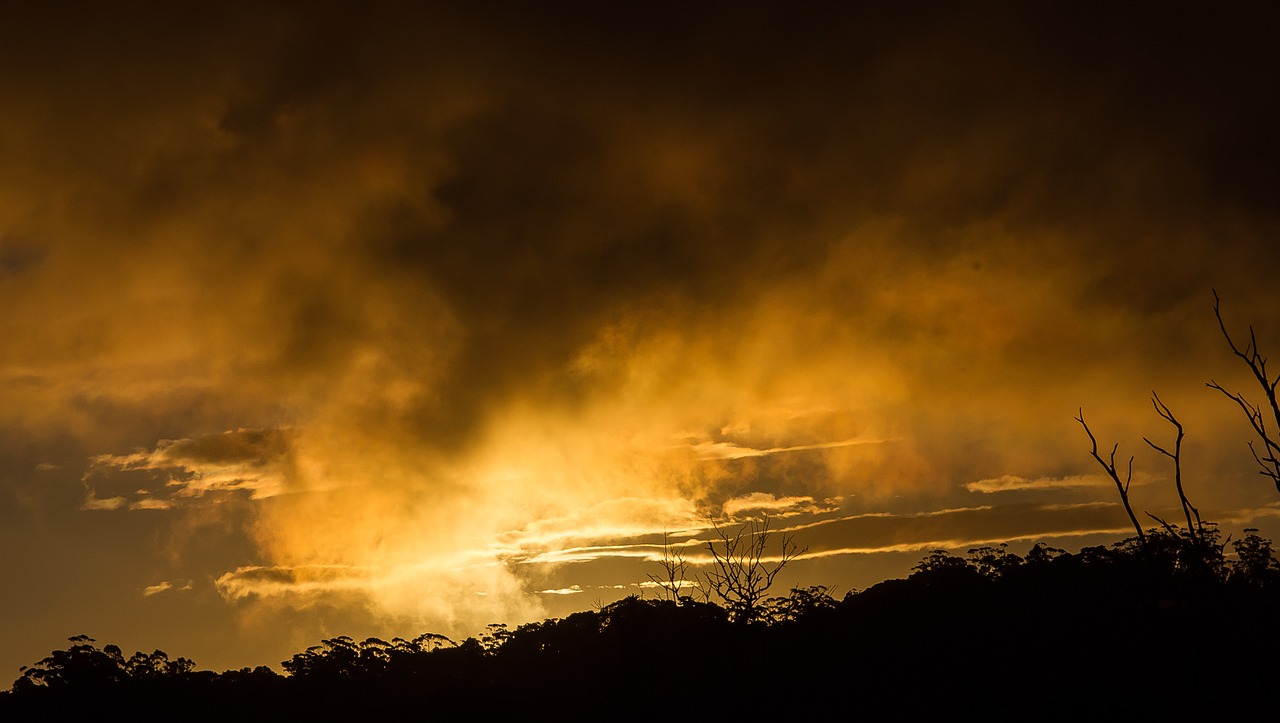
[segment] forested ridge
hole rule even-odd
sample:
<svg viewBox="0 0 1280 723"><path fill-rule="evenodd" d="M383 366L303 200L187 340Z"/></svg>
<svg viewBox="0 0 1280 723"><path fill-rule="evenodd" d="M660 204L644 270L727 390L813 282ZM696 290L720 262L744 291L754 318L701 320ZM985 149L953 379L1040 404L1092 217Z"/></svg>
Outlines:
<svg viewBox="0 0 1280 723"><path fill-rule="evenodd" d="M1173 527L1073 553L1038 544L1022 557L1003 546L975 548L963 557L934 550L908 576L834 598L825 587L800 588L765 600L748 616L707 600L628 598L600 608L518 627L490 626L485 634L458 642L431 633L404 640L330 638L282 662L283 675L267 667L215 672L158 651L126 657L118 647L78 635L69 646L28 667L0 699L3 719L194 720L232 717L242 720L394 716L424 720L442 716L551 718L648 719L727 714L783 717L822 712L849 716L893 714L1036 720L1078 720L1082 715L1242 713L1265 701L1275 680L1276 620L1280 612L1280 568L1270 542L1251 532L1224 545L1211 524L1195 535Z"/></svg>

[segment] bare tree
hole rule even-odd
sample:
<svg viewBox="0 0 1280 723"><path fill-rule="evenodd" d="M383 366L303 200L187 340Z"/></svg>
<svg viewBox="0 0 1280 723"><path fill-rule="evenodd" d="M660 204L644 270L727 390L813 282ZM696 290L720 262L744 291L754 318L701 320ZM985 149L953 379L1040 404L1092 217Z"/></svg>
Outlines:
<svg viewBox="0 0 1280 723"><path fill-rule="evenodd" d="M1153 390L1152 397L1152 403L1158 414L1173 425L1177 431L1174 448L1172 453L1154 443L1146 437L1142 438L1151 448L1173 460L1175 473L1175 484L1187 524L1187 529L1193 541L1199 541L1203 531L1203 527L1198 510L1190 503L1185 493L1182 481L1181 468L1181 447L1184 436L1184 428L1169 409L1159 398ZM1163 520L1151 515L1168 530L1170 526Z"/></svg>
<svg viewBox="0 0 1280 723"><path fill-rule="evenodd" d="M1264 392L1269 409L1265 414L1262 406L1249 402L1243 395L1229 391L1212 380L1205 385L1217 390L1233 401L1241 408L1262 444L1262 453L1250 441L1249 446L1260 469L1261 474L1271 479L1280 493L1280 441L1276 431L1280 429L1280 405L1277 401L1277 387L1280 383L1280 375L1271 380L1266 368L1267 358L1260 353L1253 326L1249 325L1249 341L1242 350L1228 332L1220 310L1220 300L1215 289L1214 294L1214 312L1225 339L1234 354L1245 362ZM1268 419L1274 420L1277 430L1269 429L1267 425Z"/></svg>
<svg viewBox="0 0 1280 723"><path fill-rule="evenodd" d="M767 515L760 520L752 520L741 525L733 532L713 521L716 539L706 544L713 559L712 568L702 577L708 594L715 594L725 603L735 621L747 623L754 621L760 614L759 606L778 574L788 563L808 550L797 545L792 535L782 534L779 539L779 554L770 557L767 552L774 533L770 528L770 520Z"/></svg>
<svg viewBox="0 0 1280 723"><path fill-rule="evenodd" d="M649 580L662 590L665 598L679 603L681 596L681 590L686 587L696 586L695 582L688 579L689 563L683 555L683 545L677 548L670 540L668 532L664 531L663 536L663 555L659 562L662 567L662 574L648 574Z"/></svg>
<svg viewBox="0 0 1280 723"><path fill-rule="evenodd" d="M1084 419L1081 408L1076 419L1083 427L1091 442L1091 455L1103 468L1109 474L1116 486L1123 506L1135 529L1138 538L1141 544L1146 545L1146 536L1129 502L1128 493L1132 477L1133 465L1133 456L1129 459L1127 475L1123 483L1120 479L1115 463L1115 458L1118 447L1118 442L1114 445L1109 458L1109 462L1100 456L1097 440Z"/></svg>

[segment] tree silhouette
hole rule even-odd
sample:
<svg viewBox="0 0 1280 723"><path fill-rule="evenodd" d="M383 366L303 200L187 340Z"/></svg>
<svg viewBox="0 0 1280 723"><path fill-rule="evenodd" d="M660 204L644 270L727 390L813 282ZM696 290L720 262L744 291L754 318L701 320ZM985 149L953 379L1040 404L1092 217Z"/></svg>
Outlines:
<svg viewBox="0 0 1280 723"><path fill-rule="evenodd" d="M1110 454L1109 461L1102 458L1098 451L1098 441L1084 419L1083 410L1079 409L1076 419L1084 429L1092 445L1090 454L1108 474L1116 486L1120 499L1140 541L1145 541L1145 534L1142 527L1133 511L1128 495L1133 472L1133 456L1129 459L1127 475L1122 484L1115 463L1115 456L1118 450L1118 441L1113 447Z"/></svg>
<svg viewBox="0 0 1280 723"><path fill-rule="evenodd" d="M702 576L708 595L716 595L727 607L733 620L742 623L756 622L760 612L759 607L779 572L792 560L807 551L798 547L792 535L783 534L779 538L779 552L774 558L767 554L773 533L770 518L765 514L761 519L747 521L732 532L713 520L716 539L707 543L707 548L712 557L712 568Z"/></svg>
<svg viewBox="0 0 1280 723"><path fill-rule="evenodd" d="M136 680L157 680L165 678L183 676L193 672L195 665L192 660L180 657L172 660L162 651L156 650L149 654L136 652L124 663L124 667L130 677Z"/></svg>
<svg viewBox="0 0 1280 723"><path fill-rule="evenodd" d="M647 574L648 579L662 591L664 598L676 602L681 601L683 588L696 586L696 582L688 580L689 568L691 563L685 558L682 545L678 547L672 543L668 533L664 530L663 537L663 552L659 563L661 567L661 574Z"/></svg>
<svg viewBox="0 0 1280 723"><path fill-rule="evenodd" d="M1234 583L1271 590L1280 585L1280 563L1276 558L1271 541L1258 536L1256 528L1246 528L1244 537L1232 542L1238 558L1230 571L1230 581Z"/></svg>
<svg viewBox="0 0 1280 723"><path fill-rule="evenodd" d="M812 619L833 611L836 606L836 600L832 597L830 588L824 585L792 588L786 596L766 598L761 605L761 618L772 625L795 623Z"/></svg>
<svg viewBox="0 0 1280 723"><path fill-rule="evenodd" d="M1195 543L1203 535L1204 526L1200 518L1199 511L1189 502L1183 486L1181 468L1181 450L1184 437L1184 428L1169 409L1153 390L1152 402L1155 409L1160 416L1176 428L1174 451L1170 452L1153 442L1148 437L1143 437L1143 441L1156 451L1172 460L1174 464L1175 474L1175 485L1187 525L1187 533ZM1159 518L1155 518L1168 530L1169 525Z"/></svg>
<svg viewBox="0 0 1280 723"><path fill-rule="evenodd" d="M21 668L22 675L14 684L14 689L84 687L102 687L120 682L131 676L120 648L109 644L100 649L94 645L94 639L86 635L77 635L68 639L72 644L68 649L55 651L32 666Z"/></svg>
<svg viewBox="0 0 1280 723"><path fill-rule="evenodd" d="M1251 403L1241 394L1229 391L1212 380L1205 385L1217 390L1237 404L1242 410L1261 443L1262 452L1250 442L1249 447L1259 467L1259 473L1271 479L1280 493L1280 439L1277 435L1280 428L1280 404L1277 400L1277 386L1280 382L1280 374L1272 380L1266 368L1267 358L1260 352L1253 326L1249 325L1249 341L1242 350L1233 339L1227 329L1221 313L1219 296L1214 289L1214 312L1223 335L1233 354L1245 362L1261 388L1267 401L1267 409L1265 413L1261 405ZM1276 429L1268 428L1268 418L1275 422Z"/></svg>

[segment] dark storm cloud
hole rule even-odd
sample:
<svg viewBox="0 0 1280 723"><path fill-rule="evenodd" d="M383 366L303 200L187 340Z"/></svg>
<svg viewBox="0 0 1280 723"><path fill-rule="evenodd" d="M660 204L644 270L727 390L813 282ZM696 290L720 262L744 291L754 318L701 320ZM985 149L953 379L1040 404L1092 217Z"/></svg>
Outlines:
<svg viewBox="0 0 1280 723"><path fill-rule="evenodd" d="M1266 6L1243 4L1211 15L1070 5L1032 8L950 5L904 9L717 7L679 13L577 7L571 18L518 7L495 11L374 9L322 4L301 11L225 6L197 17L158 12L144 24L114 24L109 9L51 14L9 52L17 69L5 82L25 103L13 130L28 159L75 171L72 202L118 232L93 236L91 245L121 244L126 257L163 251L160 239L200 258L195 292L207 306L244 272L272 279L260 301L277 308L254 333L278 341L274 359L285 373L330 373L375 323L352 300L372 279L384 279L398 313L414 313L399 287L429 285L466 330L434 405L423 412L432 435L467 432L515 389L544 386L611 314L673 295L683 307L720 309L754 296L762 286L802 283L830 260L831 238L872 218L889 217L902 225L888 246L853 254L867 272L845 286L842 312L851 324L883 323L903 335L930 319L868 319L859 309L880 285L920 283L901 274L905 268L945 269L953 261L991 269L1049 263L1070 278L1068 307L1120 306L1140 318L1201 302L1205 287L1263 273L1251 260L1274 222L1257 195L1276 167L1271 128L1278 113L1265 81L1274 50L1257 36L1267 25ZM157 219L187 216L211 224L200 236L133 232ZM1046 227L1069 237L1057 248L1020 253L1007 245L1043 246ZM343 191L338 230L316 220ZM295 261L320 254L334 260L315 271L297 270ZM1007 236L988 243L970 226L999 227ZM1208 251L1218 233L1237 232L1230 248ZM362 180L390 162L392 181ZM573 393L572 382L560 379L546 393Z"/></svg>
<svg viewBox="0 0 1280 723"><path fill-rule="evenodd" d="M727 305L780 277L803 279L827 261L832 232L880 215L904 219L903 250L868 253L872 277L847 291L854 300L905 264L986 263L1006 251L954 230L993 220L1011 231L1091 225L1055 255L1079 274L1079 304L1122 304L1142 315L1200 301L1203 288L1251 270L1241 246L1209 256L1210 237L1180 231L1188 218L1265 208L1246 192L1275 169L1275 148L1249 129L1269 127L1277 108L1265 85L1268 45L1249 38L1263 23L1258 6L1238 6L1213 17L1071 6L1009 9L979 5L889 9L706 8L679 14L582 7L571 18L512 7L499 12L372 10L322 4L303 13L210 11L207 24L160 14L161 46L83 28L106 17L69 22L63 72L97 90L80 98L90 112L56 106L77 164L124 177L125 202L100 196L114 214L191 213L221 217L217 245L192 248L218 268L316 252L332 254L351 283L281 279L277 301L297 307L281 319L284 365L343 363L326 355L349 344L368 322L344 310L355 288L396 269L434 287L468 330L438 415L461 426L492 398L552 374L612 309L669 292L691 304ZM356 195L344 241L274 238L260 217L293 198L311 210L342 189L336 174L355 173L362 153L395 157L405 168L396 188ZM138 164L136 144L113 143L141 113L147 128L198 106L206 108L210 147L177 136ZM91 56L109 51L120 60L95 74Z"/></svg>

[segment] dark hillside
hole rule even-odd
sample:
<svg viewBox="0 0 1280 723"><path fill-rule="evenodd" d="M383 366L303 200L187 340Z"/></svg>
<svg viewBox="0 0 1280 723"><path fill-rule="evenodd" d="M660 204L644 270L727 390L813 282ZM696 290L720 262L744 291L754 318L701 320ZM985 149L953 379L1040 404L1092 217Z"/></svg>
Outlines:
<svg viewBox="0 0 1280 723"><path fill-rule="evenodd" d="M824 588L798 589L766 601L752 619L735 619L723 607L686 598L678 602L628 598L600 609L518 627L491 626L488 635L456 644L436 634L390 641L332 638L283 662L284 676L265 668L214 673L158 652L125 659L118 648L82 637L26 670L0 702L3 719L187 720L238 719L266 720L387 716L413 720L504 717L633 720L704 715L756 715L778 720L819 713L848 717L1075 720L1087 717L1243 714L1266 700L1274 678L1280 608L1280 570L1268 542L1251 535L1233 545L1238 554L1228 559L1214 537L1196 539L1152 530L1143 545L1135 539L1072 554L1038 545L1024 559L999 548L973 549L965 559L934 551L911 574L834 600Z"/></svg>

